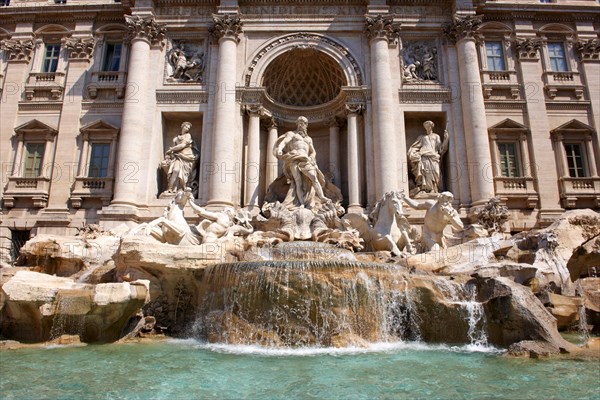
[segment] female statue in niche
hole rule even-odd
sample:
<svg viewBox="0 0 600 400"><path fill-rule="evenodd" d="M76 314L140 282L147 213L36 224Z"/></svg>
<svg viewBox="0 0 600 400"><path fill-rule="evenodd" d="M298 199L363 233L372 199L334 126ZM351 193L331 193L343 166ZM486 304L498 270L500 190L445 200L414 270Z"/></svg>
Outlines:
<svg viewBox="0 0 600 400"><path fill-rule="evenodd" d="M165 160L161 161L161 166L167 175L167 192L171 193L175 193L180 190L184 190L187 186L188 181L198 158L197 151L191 136L190 131L192 124L189 122L183 122L181 126L181 133L173 139L173 145L166 151Z"/></svg>
<svg viewBox="0 0 600 400"><path fill-rule="evenodd" d="M416 186L418 190L417 193L438 193L439 189L441 176L440 167L441 158L448 149L448 133L446 129L442 140L439 135L433 132L434 123L426 120L423 124L426 132L418 137L408 150L408 160L410 164L411 171L415 177Z"/></svg>

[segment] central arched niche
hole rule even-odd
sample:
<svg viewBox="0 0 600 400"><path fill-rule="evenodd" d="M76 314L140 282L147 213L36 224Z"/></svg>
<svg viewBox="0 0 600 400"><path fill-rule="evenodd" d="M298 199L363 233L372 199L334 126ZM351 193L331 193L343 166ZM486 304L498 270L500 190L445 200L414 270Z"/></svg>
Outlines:
<svg viewBox="0 0 600 400"><path fill-rule="evenodd" d="M295 48L279 56L268 65L263 76L263 84L269 97L275 102L284 105L298 107L312 107L326 104L334 100L341 92L342 86L347 85L344 73L338 62L326 54L313 48Z"/></svg>

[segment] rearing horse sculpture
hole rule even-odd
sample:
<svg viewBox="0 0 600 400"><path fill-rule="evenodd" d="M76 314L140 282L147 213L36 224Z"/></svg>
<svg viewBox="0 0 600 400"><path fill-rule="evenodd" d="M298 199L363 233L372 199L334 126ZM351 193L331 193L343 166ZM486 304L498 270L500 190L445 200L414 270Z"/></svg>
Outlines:
<svg viewBox="0 0 600 400"><path fill-rule="evenodd" d="M408 253L414 253L414 248L412 244L411 234L413 229L408 222L403 211L401 199L402 193L391 191L384 195L382 199L376 203L374 208L367 221L365 216L358 214L348 214L343 218L348 221L351 226L359 231L361 237L365 242L366 251L378 251L385 250L389 251L396 256L401 254L401 249L405 249Z"/></svg>

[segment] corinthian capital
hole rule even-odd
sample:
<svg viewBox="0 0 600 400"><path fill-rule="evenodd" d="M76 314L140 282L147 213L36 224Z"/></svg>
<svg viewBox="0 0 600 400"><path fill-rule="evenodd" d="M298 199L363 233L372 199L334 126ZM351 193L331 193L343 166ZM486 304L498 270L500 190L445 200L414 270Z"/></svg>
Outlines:
<svg viewBox="0 0 600 400"><path fill-rule="evenodd" d="M600 39L591 39L587 40L581 40L575 43L575 48L578 54L581 61L585 61L596 60L600 59Z"/></svg>
<svg viewBox="0 0 600 400"><path fill-rule="evenodd" d="M213 14L213 25L209 28L209 32L213 35L214 38L218 40L222 38L233 39L237 42L239 42L239 36L242 32L242 28L243 24L240 20L240 17L236 15L224 14Z"/></svg>
<svg viewBox="0 0 600 400"><path fill-rule="evenodd" d="M91 37L87 38L68 38L65 43L66 47L68 51L69 59L90 60L92 56L95 44L94 38Z"/></svg>
<svg viewBox="0 0 600 400"><path fill-rule="evenodd" d="M514 46L516 51L517 57L520 60L538 60L538 54L543 44L543 40L538 38L528 38L524 39L518 39L514 42Z"/></svg>
<svg viewBox="0 0 600 400"><path fill-rule="evenodd" d="M33 41L29 39L23 40L15 40L7 39L2 42L2 47L7 53L9 61L24 61L29 62L31 59L33 48Z"/></svg>
<svg viewBox="0 0 600 400"><path fill-rule="evenodd" d="M131 40L137 38L148 40L152 45L162 43L165 36L166 30L165 24L157 23L152 15L143 17L137 16L125 15L125 19L128 27L129 33L128 38Z"/></svg>
<svg viewBox="0 0 600 400"><path fill-rule="evenodd" d="M366 15L365 20L365 32L369 40L377 38L383 38L387 40L391 43L395 43L398 38L400 30L400 24L393 22L393 16L389 15L382 16L381 14L374 17Z"/></svg>
<svg viewBox="0 0 600 400"><path fill-rule="evenodd" d="M464 38L475 39L478 29L482 22L482 16L470 16L460 17L455 15L452 23L450 23L444 26L444 33L449 40L453 43L455 43Z"/></svg>

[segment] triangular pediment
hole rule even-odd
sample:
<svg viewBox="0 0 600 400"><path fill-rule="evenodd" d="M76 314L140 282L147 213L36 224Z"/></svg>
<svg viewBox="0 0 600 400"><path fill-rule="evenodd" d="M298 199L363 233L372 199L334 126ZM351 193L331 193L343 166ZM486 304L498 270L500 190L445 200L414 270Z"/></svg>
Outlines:
<svg viewBox="0 0 600 400"><path fill-rule="evenodd" d="M120 129L119 128L109 123L102 120L96 120L85 125L80 128L81 133L82 132L91 131L117 131Z"/></svg>
<svg viewBox="0 0 600 400"><path fill-rule="evenodd" d="M37 132L46 132L55 134L59 131L56 128L46 124L36 119L33 119L19 126L14 129L16 133Z"/></svg>
<svg viewBox="0 0 600 400"><path fill-rule="evenodd" d="M590 126L580 121L574 119L556 128L551 131L553 133L560 133L558 132L567 133L569 132L574 133L589 133L594 132L594 129Z"/></svg>
<svg viewBox="0 0 600 400"><path fill-rule="evenodd" d="M509 118L507 118L489 128L490 131L494 132L511 130L512 131L526 131L524 132L530 131L528 127L513 120Z"/></svg>

